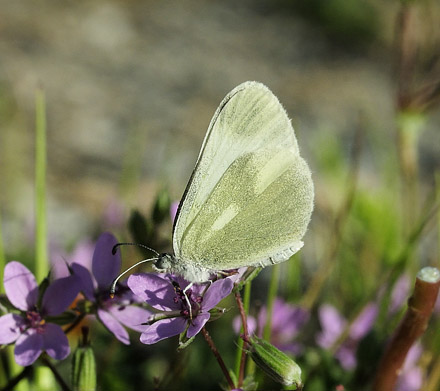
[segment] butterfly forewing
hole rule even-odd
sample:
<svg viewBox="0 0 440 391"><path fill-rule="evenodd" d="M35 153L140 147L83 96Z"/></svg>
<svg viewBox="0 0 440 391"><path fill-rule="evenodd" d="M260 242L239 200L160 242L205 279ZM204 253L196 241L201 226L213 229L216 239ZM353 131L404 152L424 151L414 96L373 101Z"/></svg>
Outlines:
<svg viewBox="0 0 440 391"><path fill-rule="evenodd" d="M177 258L197 264L212 270L222 270L284 260L293 253L289 249L299 249L313 209L313 185L307 164L300 156L293 129L285 111L275 96L263 84L247 81L230 92L219 106L210 124L194 171L181 202L173 234L173 246Z"/></svg>

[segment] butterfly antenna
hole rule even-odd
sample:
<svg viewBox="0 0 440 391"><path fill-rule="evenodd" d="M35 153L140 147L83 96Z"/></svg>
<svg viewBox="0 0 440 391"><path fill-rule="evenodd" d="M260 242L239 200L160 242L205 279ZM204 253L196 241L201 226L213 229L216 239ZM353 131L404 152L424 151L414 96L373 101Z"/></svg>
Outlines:
<svg viewBox="0 0 440 391"><path fill-rule="evenodd" d="M127 269L120 274L113 280L110 291L110 297L113 298L114 298L115 295L116 285L119 279L124 275L134 268L143 263L156 260L159 258L149 258L151 259L146 259L138 262Z"/></svg>
<svg viewBox="0 0 440 391"><path fill-rule="evenodd" d="M118 247L121 246L129 245L141 247L151 251L152 252L159 256L159 253L155 250L145 245L139 243L123 242L122 243L118 243L113 246L112 250L112 254L115 255Z"/></svg>

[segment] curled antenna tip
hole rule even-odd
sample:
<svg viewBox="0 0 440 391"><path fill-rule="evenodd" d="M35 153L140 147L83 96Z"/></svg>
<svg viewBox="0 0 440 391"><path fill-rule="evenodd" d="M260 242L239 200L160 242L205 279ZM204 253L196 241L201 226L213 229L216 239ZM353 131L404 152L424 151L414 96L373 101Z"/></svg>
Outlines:
<svg viewBox="0 0 440 391"><path fill-rule="evenodd" d="M115 297L116 285L118 279L119 278L115 279L112 283L110 290L110 294L109 295L112 300Z"/></svg>
<svg viewBox="0 0 440 391"><path fill-rule="evenodd" d="M155 260L158 258L149 258L151 259L146 259L138 262L127 269L121 273L113 280L110 290L110 297L112 298L115 296L116 286L117 283L120 278L134 268L143 263Z"/></svg>
<svg viewBox="0 0 440 391"><path fill-rule="evenodd" d="M112 255L115 255L117 250L118 245L119 247L119 242L118 244L115 244L112 249Z"/></svg>
<svg viewBox="0 0 440 391"><path fill-rule="evenodd" d="M127 242L129 243L123 242L114 245L112 249L112 254L115 255L116 251L119 246L136 246L144 248L152 252L157 256L159 256L159 253L155 250L145 245L138 243L133 243Z"/></svg>

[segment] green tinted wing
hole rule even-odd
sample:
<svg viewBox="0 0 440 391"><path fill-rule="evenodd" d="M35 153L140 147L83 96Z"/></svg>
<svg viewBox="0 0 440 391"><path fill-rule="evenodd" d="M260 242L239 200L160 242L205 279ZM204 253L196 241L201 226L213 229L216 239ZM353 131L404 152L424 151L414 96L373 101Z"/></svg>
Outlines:
<svg viewBox="0 0 440 391"><path fill-rule="evenodd" d="M306 230L313 207L313 187L309 168L300 156L295 134L285 111L275 96L262 83L248 82L239 86L226 96L213 117L206 136L194 171L183 197L173 232L173 243L176 256L184 261L190 261L212 270L220 270L250 265L276 263L287 259L302 246L301 240Z"/></svg>

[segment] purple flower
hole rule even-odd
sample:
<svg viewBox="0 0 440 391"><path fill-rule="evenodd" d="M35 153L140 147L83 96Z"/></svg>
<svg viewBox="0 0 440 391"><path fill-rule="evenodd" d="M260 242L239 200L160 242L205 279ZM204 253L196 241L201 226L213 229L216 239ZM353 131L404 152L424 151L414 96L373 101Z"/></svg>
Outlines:
<svg viewBox="0 0 440 391"><path fill-rule="evenodd" d="M209 310L213 308L224 298L229 295L233 287L233 281L229 278L218 280L209 284L195 284L184 293L183 290L190 284L182 278L163 274L144 273L131 275L128 280L128 287L139 297L161 313L152 316L150 320L159 319L144 329L140 338L141 342L147 344L153 344L163 339L178 335L186 330L186 336L190 338L196 335L210 318ZM188 308L188 299L191 309Z"/></svg>
<svg viewBox="0 0 440 391"><path fill-rule="evenodd" d="M257 321L254 317L250 315L246 317L247 323L248 334L251 335L255 334L257 331ZM236 334L239 334L241 330L242 324L242 320L240 315L238 315L233 319L233 323L232 325L234 330Z"/></svg>
<svg viewBox="0 0 440 391"><path fill-rule="evenodd" d="M271 325L271 338L270 342L279 349L286 352L290 352L296 355L302 351L302 345L294 340L302 328L307 322L310 315L308 311L300 307L289 304L278 298L274 302ZM258 333L258 337L262 337L263 331L266 324L267 315L267 311L266 307L262 307L258 315L258 320L250 316L247 317L249 334ZM234 330L238 333L241 327L241 317L239 316L234 319L233 324Z"/></svg>
<svg viewBox="0 0 440 391"><path fill-rule="evenodd" d="M396 282L391 292L391 300L389 310L389 314L393 314L400 310L405 303L406 299L407 299L410 292L410 287L411 281L409 275L403 273Z"/></svg>
<svg viewBox="0 0 440 391"><path fill-rule="evenodd" d="M282 351L289 352L293 354L299 354L302 349L302 344L292 341L298 334L303 326L307 323L310 315L308 311L300 307L289 304L280 299L277 298L274 303L272 312L271 331L271 338L270 342ZM259 313L258 320L258 327L262 336L262 334L267 320L267 310L264 306Z"/></svg>
<svg viewBox="0 0 440 391"><path fill-rule="evenodd" d="M335 356L339 361L344 369L349 370L353 369L356 365L356 351L358 343L370 330L378 314L378 309L376 303L368 303L352 324L349 330L347 339L341 345L336 352ZM328 349L334 345L345 330L347 322L340 314L336 308L330 305L324 305L319 308L319 318L322 330L316 337L317 344L323 348Z"/></svg>
<svg viewBox="0 0 440 391"><path fill-rule="evenodd" d="M85 266L75 262L70 265L75 275L79 277L82 291L87 299L91 301L95 304L97 317L110 332L120 341L125 344L129 344L129 337L128 333L123 326L142 332L145 326L140 325L148 318L151 313L147 310L134 305L136 299L125 284L118 284L114 299L110 297L110 286L114 279L118 276L121 266L121 260L120 253L112 254L112 248L117 242L116 238L110 233L103 233L98 239L93 253L92 262L92 274Z"/></svg>
<svg viewBox="0 0 440 391"><path fill-rule="evenodd" d="M412 346L408 353L406 358L398 380L396 389L400 391L418 391L421 389L423 381L423 372L421 367L417 366L417 363L420 358L422 354L422 348L420 343L416 343L416 344Z"/></svg>
<svg viewBox="0 0 440 391"><path fill-rule="evenodd" d="M75 298L79 291L78 281L76 277L71 276L54 280L47 288L43 296L40 309L38 306L39 290L35 277L25 266L18 262L12 261L7 264L4 271L4 289L9 300L17 309L22 310L21 314L10 313L0 317L0 344L9 344L15 342L15 361L22 366L32 365L42 352L46 351L48 355L55 359L60 360L66 358L70 352L68 340L61 327L55 324L46 322L45 317L58 315L65 311Z"/></svg>
<svg viewBox="0 0 440 391"><path fill-rule="evenodd" d="M177 212L179 206L179 202L177 201L173 202L172 201L170 208L170 217L172 222L174 222Z"/></svg>
<svg viewBox="0 0 440 391"><path fill-rule="evenodd" d="M126 218L125 207L123 203L115 197L111 197L111 198L107 200L107 204L104 211L103 218L103 224L104 228L108 229L115 228L121 228L125 224Z"/></svg>
<svg viewBox="0 0 440 391"><path fill-rule="evenodd" d="M90 270L91 268L92 259L95 246L91 240L87 239L83 239L77 243L70 255L61 250L56 251L54 256L52 258L52 273L56 278L65 277L70 275L69 267L72 263L76 263L81 265Z"/></svg>

